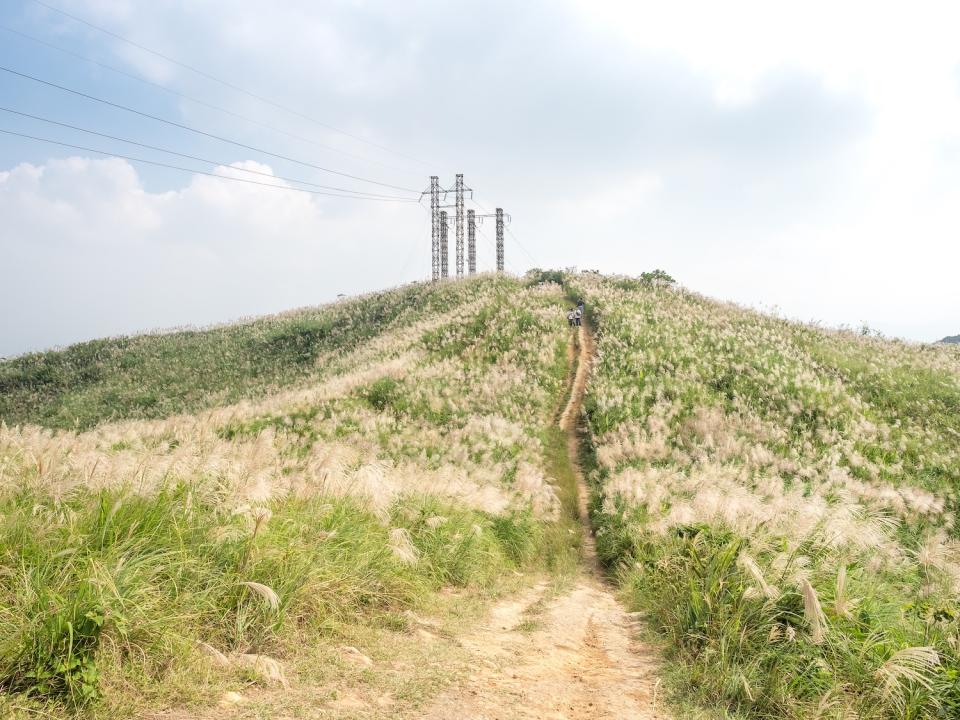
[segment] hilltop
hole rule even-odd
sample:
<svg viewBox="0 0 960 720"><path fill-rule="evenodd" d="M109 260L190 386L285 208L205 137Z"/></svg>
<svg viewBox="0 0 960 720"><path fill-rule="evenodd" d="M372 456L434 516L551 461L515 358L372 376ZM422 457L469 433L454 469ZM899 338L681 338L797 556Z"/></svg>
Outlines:
<svg viewBox="0 0 960 720"><path fill-rule="evenodd" d="M954 336L948 336L943 338L940 342L946 344L960 344L960 335L956 335Z"/></svg>
<svg viewBox="0 0 960 720"><path fill-rule="evenodd" d="M960 710L960 528L960 353L955 345L918 345L787 322L645 278L540 273L524 280L494 276L402 288L211 330L108 339L0 362L0 711L19 719L41 712L110 718L143 716L162 710L191 717L276 715L445 717L460 712L666 716L706 718L954 717ZM565 317L571 296L586 299L588 327L571 333ZM594 543L579 521L589 519L606 582L591 571ZM613 582L642 627L609 594Z"/></svg>

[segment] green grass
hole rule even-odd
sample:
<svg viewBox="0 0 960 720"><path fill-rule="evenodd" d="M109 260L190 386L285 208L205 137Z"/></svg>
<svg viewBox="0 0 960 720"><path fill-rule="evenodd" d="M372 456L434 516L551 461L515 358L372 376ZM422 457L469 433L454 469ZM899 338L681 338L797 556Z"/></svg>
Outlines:
<svg viewBox="0 0 960 720"><path fill-rule="evenodd" d="M8 424L35 423L54 428L86 429L104 421L132 418L151 419L228 404L244 398L259 397L286 386L305 383L337 369L338 356L412 320L453 308L466 297L453 291L452 286L413 285L320 307L206 330L191 330L98 340L77 344L62 350L27 354L0 363L0 419Z"/></svg>
<svg viewBox="0 0 960 720"><path fill-rule="evenodd" d="M1 364L0 437L0 715L126 718L173 706L210 706L230 683L266 684L250 671L219 668L203 648L278 657L301 681L328 683L342 665L335 644L361 636L371 643L409 643L410 611L436 608L450 590L464 594L449 615L478 606L523 573L569 575L578 562L580 536L569 507L572 477L562 436L552 425L567 391L566 340L557 293L531 293L513 279L490 277L428 287L416 286L295 314L205 331L99 341ZM347 481L364 468L381 467L386 475L403 466L412 483L454 466L466 479L475 474L501 492L510 492L519 474L532 468L555 480L565 509L556 522L536 513L522 495L497 511L409 488L382 505L352 491ZM442 682L442 669L424 669L395 684L395 692L423 698ZM270 481L270 499L243 500L252 476ZM156 419L208 409L215 411L153 423L111 423L119 418ZM329 492L320 477L329 471L345 481L338 492ZM349 449L343 465L324 464L325 452ZM374 686L384 678L354 673L349 682ZM215 410L237 399L264 397L218 414ZM50 435L20 422L68 429ZM157 484L143 482L147 468L159 468Z"/></svg>
<svg viewBox="0 0 960 720"><path fill-rule="evenodd" d="M226 653L237 651L282 656L295 646L333 633L340 624L363 617L373 622L404 625L403 611L443 586L482 588L492 586L504 571L547 565L557 550L547 544L539 522L526 513L497 516L445 506L434 499L406 500L391 507L389 526L352 501L326 498L288 499L269 505L270 518L227 512L217 496L205 495L201 488L181 484L146 498L125 491L80 492L62 500L28 494L5 498L0 513L0 567L7 568L0 596L0 688L75 709L100 700L103 678L121 677L147 697L162 691L157 682L170 666L195 663L200 640ZM411 566L390 550L388 527L406 529L420 559ZM276 607L245 583L260 583L280 597Z"/></svg>
<svg viewBox="0 0 960 720"><path fill-rule="evenodd" d="M593 487L591 510L600 557L618 578L630 608L643 611L666 653L672 695L735 718L952 718L960 713L960 608L956 596L960 462L960 355L948 348L926 347L813 328L714 302L691 293L653 287L638 281L581 277L570 282L588 301L600 351L585 404L589 431L582 460Z"/></svg>

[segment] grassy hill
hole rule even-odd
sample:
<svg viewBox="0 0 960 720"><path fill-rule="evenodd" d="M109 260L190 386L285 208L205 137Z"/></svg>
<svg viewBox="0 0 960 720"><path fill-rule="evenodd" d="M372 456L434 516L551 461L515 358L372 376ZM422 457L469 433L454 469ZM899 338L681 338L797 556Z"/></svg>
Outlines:
<svg viewBox="0 0 960 720"><path fill-rule="evenodd" d="M468 588L471 597L496 590L519 570L564 569L575 560L580 539L560 501L573 491L555 483L556 445L554 417L567 389L567 335L558 287L530 288L509 278L483 277L431 287L413 286L312 310L205 331L99 341L3 362L0 437L0 716L29 717L36 711L126 718L180 702L212 705L233 677L270 684L283 667L303 683L318 682L345 663L330 649L361 627L381 628L381 648L415 647L408 611L428 605L441 588ZM421 679L390 690L400 697L416 698Z"/></svg>
<svg viewBox="0 0 960 720"><path fill-rule="evenodd" d="M468 301L468 297L447 284L436 289L426 285L413 285L402 289L372 294L313 309L306 309L206 330L192 330L98 340L77 344L64 350L24 355L0 364L0 418L9 424L34 423L56 428L85 430L103 421L133 418L152 419L233 403L246 398L261 397L293 384L303 384L338 371L342 355L384 334Z"/></svg>
<svg viewBox="0 0 960 720"><path fill-rule="evenodd" d="M391 662L418 668L385 689L414 707L446 680L429 674L411 610L459 613L506 587L519 572L566 572L579 556L571 475L555 420L570 381L565 294L584 297L598 346L583 411L583 461L592 484L592 517L600 555L664 649L672 693L732 718L954 718L960 712L960 347L915 345L800 325L637 279L564 276L565 288L489 276L436 285L419 285L216 329L97 341L0 364L0 716L132 717L172 706L210 707L232 680L273 686L286 675L317 688L343 676L356 684L386 681L344 661L335 648L359 635Z"/></svg>
<svg viewBox="0 0 960 720"><path fill-rule="evenodd" d="M598 358L586 400L594 490L593 516L601 555L618 573L636 609L645 610L668 645L673 666L687 692L738 717L927 718L960 716L960 545L957 518L960 483L960 354L955 347L913 345L821 330L724 305L684 291L651 287L634 281L583 277L575 280L576 291L587 299L598 334Z"/></svg>

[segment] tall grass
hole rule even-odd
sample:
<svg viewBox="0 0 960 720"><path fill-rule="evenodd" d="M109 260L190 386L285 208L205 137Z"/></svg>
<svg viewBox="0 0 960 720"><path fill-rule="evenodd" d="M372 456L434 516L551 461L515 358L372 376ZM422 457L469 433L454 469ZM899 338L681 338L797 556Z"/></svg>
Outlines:
<svg viewBox="0 0 960 720"><path fill-rule="evenodd" d="M465 281L399 290L311 312L198 333L102 342L106 359L94 377L78 378L68 368L83 348L11 361L0 368L9 390L0 427L0 701L32 699L41 711L118 716L197 698L205 678L226 672L246 672L263 682L283 678L280 663L349 622L404 629L408 610L426 602L439 587L460 586L477 593L495 587L516 570L570 568L579 546L550 479L554 458L550 429L566 388L565 329L557 288L528 288L509 278L481 277ZM124 394L137 387L163 399L146 411ZM30 381L28 368L46 368L59 379L47 386ZM334 325L300 340L307 320ZM71 430L55 430L10 422L24 417ZM157 418L111 422L113 416ZM250 396L231 405L223 399Z"/></svg>
<svg viewBox="0 0 960 720"><path fill-rule="evenodd" d="M4 499L0 511L0 566L5 570L0 596L0 688L81 707L99 698L103 679L122 676L145 693L157 692L156 683L171 665L197 661L202 643L228 655L241 653L283 656L291 647L322 635L346 620L364 615L402 619L400 612L443 585L487 587L505 570L525 567L553 550L543 543L539 522L526 511L498 517L453 507L429 498L408 498L391 506L387 524L350 498L289 498L241 513L230 511L210 489L182 484L143 498L126 490L78 491L63 499L25 493ZM415 548L416 561L401 557L391 549L390 534L402 530Z"/></svg>
<svg viewBox="0 0 960 720"><path fill-rule="evenodd" d="M956 520L960 467L960 357L954 349L928 347L809 327L714 302L685 291L621 279L578 277L572 282L594 311L599 351L585 406L599 554L619 577L631 604L646 612L665 641L683 690L740 718L944 718L960 716L960 540Z"/></svg>
<svg viewBox="0 0 960 720"><path fill-rule="evenodd" d="M106 420L159 418L232 403L246 398L261 397L291 384L311 382L330 370L340 356L394 329L411 324L419 317L446 311L471 298L450 284L438 287L416 284L330 304L203 330L185 330L88 341L53 352L29 353L0 363L0 419L8 424L34 423L61 429L87 429Z"/></svg>

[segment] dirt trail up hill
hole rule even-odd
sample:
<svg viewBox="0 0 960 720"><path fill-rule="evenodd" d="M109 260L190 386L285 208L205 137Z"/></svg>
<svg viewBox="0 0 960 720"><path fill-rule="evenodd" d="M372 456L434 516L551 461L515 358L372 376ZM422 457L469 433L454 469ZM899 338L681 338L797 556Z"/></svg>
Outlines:
<svg viewBox="0 0 960 720"><path fill-rule="evenodd" d="M441 637L429 632L419 635L426 654L419 660L425 665L447 663L444 647L452 647L451 670L461 677L422 707L403 707L406 703L374 698L360 686L339 688L334 700L328 687L295 684L288 690L244 690L244 695L228 692L219 706L205 712L169 711L151 717L167 720L232 720L312 718L342 718L376 720L383 718L425 718L429 720L663 720L670 717L658 701L655 654L636 640L638 620L619 605L599 568L587 513L588 492L578 466L577 421L593 354L593 341L586 328L579 329L579 342L571 345L570 358L578 364L570 395L559 421L567 440L567 448L578 482L578 505L584 533L584 561L575 577L558 585L543 580L496 604L483 621L462 633ZM369 666L373 662L353 650ZM367 672L383 672L380 665Z"/></svg>
<svg viewBox="0 0 960 720"><path fill-rule="evenodd" d="M431 720L470 718L477 720L547 719L564 720L597 720L607 718L647 720L669 717L658 701L655 658L651 650L634 640L636 620L619 605L599 570L587 513L588 492L577 462L576 424L593 354L593 340L586 328L580 328L577 370L568 403L560 416L560 425L567 435L570 457L578 476L579 508L585 535L585 564L569 588L556 597L547 598L548 586L544 583L494 607L486 624L460 641L475 655L477 671L466 681L442 694L422 716ZM530 616L536 617L531 631Z"/></svg>

